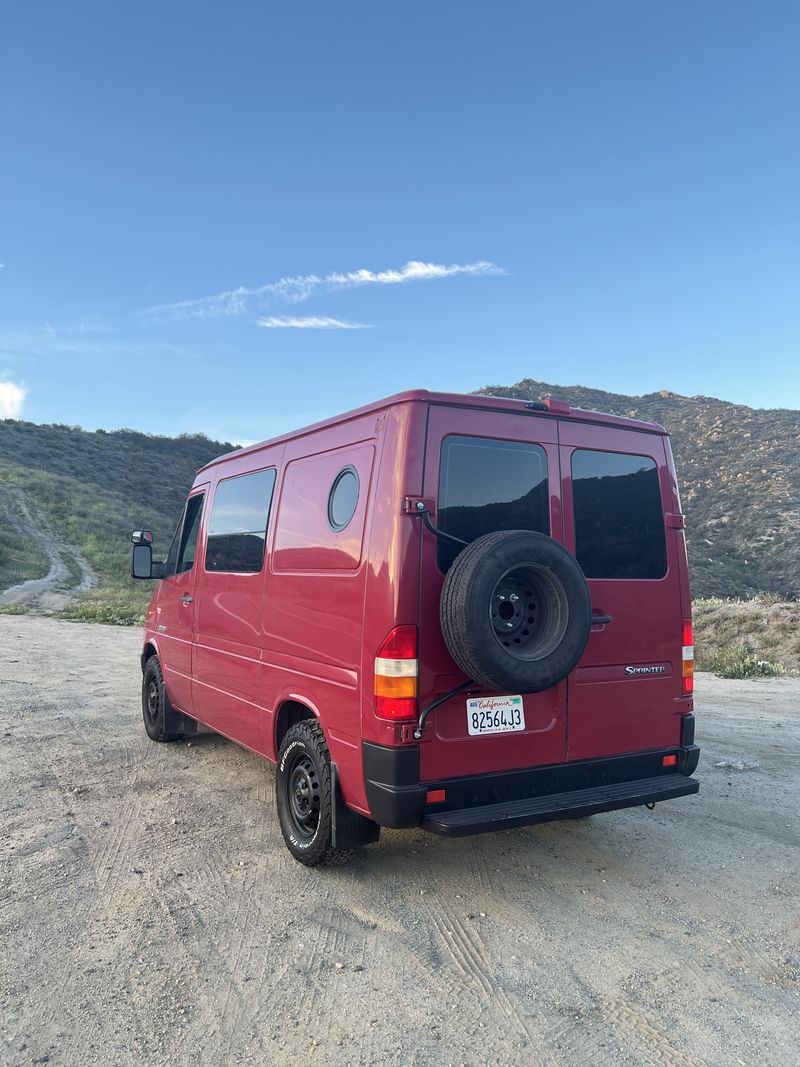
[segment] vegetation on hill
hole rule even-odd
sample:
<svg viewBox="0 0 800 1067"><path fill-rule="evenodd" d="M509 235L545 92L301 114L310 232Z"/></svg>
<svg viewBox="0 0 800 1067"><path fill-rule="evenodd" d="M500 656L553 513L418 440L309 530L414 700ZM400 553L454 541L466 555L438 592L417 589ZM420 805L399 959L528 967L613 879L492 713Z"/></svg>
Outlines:
<svg viewBox="0 0 800 1067"><path fill-rule="evenodd" d="M156 532L155 558L165 555L187 492L197 468L234 446L196 435L173 438L152 436L130 430L89 432L65 425L40 425L14 420L0 420L0 509L4 509L0 547L0 576L10 576L13 583L41 575L48 568L44 556L15 532L9 496L3 494L3 484L23 490L38 514L63 540L78 547L100 577L100 585L65 612L69 616L107 622L128 623L139 621L152 591L150 584L129 579L129 539L132 528L150 527Z"/></svg>
<svg viewBox="0 0 800 1067"><path fill-rule="evenodd" d="M573 406L661 423L670 433L687 524L687 537L693 593L696 597L748 597L767 591L789 599L800 596L800 411L755 409L703 396L686 397L666 391L640 396L627 396L579 386L561 386L526 379L512 386L489 386L477 392L536 401L551 396L567 400Z"/></svg>
<svg viewBox="0 0 800 1067"><path fill-rule="evenodd" d="M48 562L44 555L34 543L16 528L16 522L11 505L0 494L0 591L25 579L43 577L48 569Z"/></svg>
<svg viewBox="0 0 800 1067"><path fill-rule="evenodd" d="M760 677L800 671L800 601L785 602L774 596L763 595L748 600L715 598L695 601L693 605L694 629L697 668L727 677Z"/></svg>

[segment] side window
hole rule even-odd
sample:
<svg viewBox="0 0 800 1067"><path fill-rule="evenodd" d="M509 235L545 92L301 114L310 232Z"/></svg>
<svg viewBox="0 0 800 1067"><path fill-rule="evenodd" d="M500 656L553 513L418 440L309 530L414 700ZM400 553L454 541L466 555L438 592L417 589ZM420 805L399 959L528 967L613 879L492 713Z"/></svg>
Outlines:
<svg viewBox="0 0 800 1067"><path fill-rule="evenodd" d="M165 570L166 577L190 570L194 562L202 508L205 493L198 493L188 499L172 540L166 561Z"/></svg>
<svg viewBox="0 0 800 1067"><path fill-rule="evenodd" d="M541 446L529 443L449 435L443 440L440 467L438 509L438 527L468 543L485 534L502 530L523 529L550 534L547 455ZM437 546L438 567L445 573L458 553L459 547L440 540Z"/></svg>
<svg viewBox="0 0 800 1067"><path fill-rule="evenodd" d="M181 541L181 545L177 563L177 572L182 573L191 569L194 565L204 494L200 493L190 498L187 504L186 514Z"/></svg>
<svg viewBox="0 0 800 1067"><path fill-rule="evenodd" d="M339 472L334 480L329 494L327 510L329 524L335 531L340 531L347 527L356 511L359 493L359 481L357 472L353 466L349 465Z"/></svg>
<svg viewBox="0 0 800 1067"><path fill-rule="evenodd" d="M655 461L650 457L577 449L572 456L572 476L577 559L588 578L621 579L658 579L665 575L667 567L665 531L658 470Z"/></svg>
<svg viewBox="0 0 800 1067"><path fill-rule="evenodd" d="M245 573L259 572L263 564L267 525L276 476L274 468L222 480L217 487L209 521L205 563L206 570Z"/></svg>

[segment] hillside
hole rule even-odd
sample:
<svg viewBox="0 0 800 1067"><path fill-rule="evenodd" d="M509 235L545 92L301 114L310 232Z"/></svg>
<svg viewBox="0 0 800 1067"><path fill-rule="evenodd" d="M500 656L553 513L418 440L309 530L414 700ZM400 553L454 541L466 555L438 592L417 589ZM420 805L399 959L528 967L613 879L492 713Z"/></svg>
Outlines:
<svg viewBox="0 0 800 1067"><path fill-rule="evenodd" d="M148 583L133 583L127 576L130 529L146 524L156 530L156 558L165 552L183 500L197 468L233 446L201 436L155 437L129 430L88 432L75 427L0 420L0 590L24 580L67 573L74 578L74 589L87 588L86 573L95 572L100 582L66 613L99 621L130 622L139 618L151 591ZM694 596L699 597L750 597L762 591L790 599L800 596L800 411L758 410L706 397L684 397L666 392L633 397L575 386L562 387L526 379L511 387L489 386L479 392L534 400L553 394L577 406L661 422L671 432L685 512Z"/></svg>
<svg viewBox="0 0 800 1067"><path fill-rule="evenodd" d="M0 420L0 587L45 575L53 561L45 554L54 544L68 572L78 574L84 560L99 576L99 587L85 595L76 609L79 617L111 622L132 622L140 617L152 590L149 583L135 583L127 575L130 531L144 525L156 531L156 558L165 553L184 499L197 468L234 446L198 435L173 438L152 436L128 430L90 432L64 425L40 425L14 420Z"/></svg>
<svg viewBox="0 0 800 1067"><path fill-rule="evenodd" d="M537 400L551 395L568 401L573 406L658 422L670 432L686 519L693 593L695 597L747 597L766 590L789 599L800 596L800 411L756 409L702 396L686 397L666 391L640 396L627 396L579 386L560 386L526 379L512 386L487 386L478 393Z"/></svg>

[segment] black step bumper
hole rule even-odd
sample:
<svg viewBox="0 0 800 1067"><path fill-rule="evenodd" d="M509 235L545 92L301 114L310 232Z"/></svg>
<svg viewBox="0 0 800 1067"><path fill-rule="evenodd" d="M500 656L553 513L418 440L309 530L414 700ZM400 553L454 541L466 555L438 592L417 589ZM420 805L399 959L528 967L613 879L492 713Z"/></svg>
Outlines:
<svg viewBox="0 0 800 1067"><path fill-rule="evenodd" d="M694 779L677 773L650 778L557 794L553 794L509 802L457 809L428 814L421 824L422 829L444 836L455 837L518 827L549 821L579 818L601 812L662 801L699 792L699 783Z"/></svg>
<svg viewBox="0 0 800 1067"><path fill-rule="evenodd" d="M421 827L452 836L558 819L577 818L592 813L665 800L698 792L699 784L691 778L699 759L699 747L693 743L693 732L682 731L682 745L666 749L434 781L420 782L419 745L391 747L362 742L365 788L372 819L383 827ZM429 792L444 790L446 799L440 803L428 803Z"/></svg>

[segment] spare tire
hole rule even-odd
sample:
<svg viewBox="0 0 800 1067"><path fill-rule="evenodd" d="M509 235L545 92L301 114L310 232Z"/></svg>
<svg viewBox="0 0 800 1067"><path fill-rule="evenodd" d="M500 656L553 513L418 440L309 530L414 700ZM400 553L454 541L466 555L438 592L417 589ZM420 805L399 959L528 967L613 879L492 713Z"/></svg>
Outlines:
<svg viewBox="0 0 800 1067"><path fill-rule="evenodd" d="M591 599L585 575L574 557L549 536L524 530L491 533L478 538L461 551L446 574L440 600L441 628L450 654L463 673L483 688L502 692L531 693L548 689L564 678L577 665L587 643L591 624Z"/></svg>

